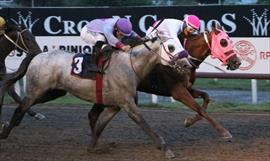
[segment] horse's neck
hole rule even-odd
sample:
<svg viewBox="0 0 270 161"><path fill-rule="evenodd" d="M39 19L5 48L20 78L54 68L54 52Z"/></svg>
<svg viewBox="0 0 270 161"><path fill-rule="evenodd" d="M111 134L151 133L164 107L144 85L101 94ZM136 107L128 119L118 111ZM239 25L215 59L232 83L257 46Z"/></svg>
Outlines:
<svg viewBox="0 0 270 161"><path fill-rule="evenodd" d="M11 52L14 48L13 44L8 41L9 40L4 39L0 39L1 49L0 47L0 51L1 55L0 53L1 60L4 60Z"/></svg>
<svg viewBox="0 0 270 161"><path fill-rule="evenodd" d="M159 63L159 55L158 50L153 50L151 51L145 48L144 47L143 51L133 51L131 54L131 64L133 68L137 75L141 78L143 78L151 72L155 65Z"/></svg>
<svg viewBox="0 0 270 161"><path fill-rule="evenodd" d="M201 62L205 60L210 53L210 50L208 45L203 35L201 35L200 38L198 38L194 40L190 39L188 43L187 41L187 45L186 47L188 51L192 57L197 59L201 61ZM211 43L209 35L210 34L206 34L208 39L208 42ZM189 46L188 44L189 42Z"/></svg>

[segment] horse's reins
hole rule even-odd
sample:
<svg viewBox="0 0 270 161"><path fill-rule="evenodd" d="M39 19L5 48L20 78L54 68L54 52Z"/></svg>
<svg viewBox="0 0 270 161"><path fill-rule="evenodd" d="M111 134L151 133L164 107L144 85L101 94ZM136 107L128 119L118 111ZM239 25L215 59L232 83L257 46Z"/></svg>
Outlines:
<svg viewBox="0 0 270 161"><path fill-rule="evenodd" d="M140 77L137 73L133 65L132 60L132 56L131 55L133 47L132 49L131 47L131 53L129 55L131 65L132 69L139 80L142 80L142 78L140 78Z"/></svg>
<svg viewBox="0 0 270 161"><path fill-rule="evenodd" d="M5 38L11 42L11 43L15 45L15 47L19 48L20 49L26 53L29 54L29 50L24 41L22 35L22 33L26 31L28 29L25 29L20 32L17 32L17 37L16 42L9 37L9 36L4 33ZM23 45L23 47L22 47L19 45L18 44L19 39L22 43Z"/></svg>
<svg viewBox="0 0 270 161"><path fill-rule="evenodd" d="M159 21L158 22L155 26L155 23L154 26L150 33L147 35L149 35L154 31L156 30L157 34L156 35L160 40L160 36L158 35L158 31L159 32L157 28L158 28L158 27L164 20L164 18L163 18ZM164 43L162 43L162 46L165 52L171 60L174 56L171 54L170 54L169 50L168 52L164 45ZM165 59L164 58L160 56L163 61L164 59L165 63L166 61L169 66L170 64L170 62Z"/></svg>
<svg viewBox="0 0 270 161"><path fill-rule="evenodd" d="M11 42L11 43L15 45L14 51L16 48L16 47L20 49L26 53L29 54L29 50L24 41L22 35L22 33L26 31L28 29L25 29L20 32L17 32L17 35L16 42L9 37L9 36L4 33L3 34L7 40ZM24 47L24 48L18 45L18 43L19 39L20 39ZM6 67L8 69L12 71L16 71L17 70ZM26 49L28 50L25 50Z"/></svg>

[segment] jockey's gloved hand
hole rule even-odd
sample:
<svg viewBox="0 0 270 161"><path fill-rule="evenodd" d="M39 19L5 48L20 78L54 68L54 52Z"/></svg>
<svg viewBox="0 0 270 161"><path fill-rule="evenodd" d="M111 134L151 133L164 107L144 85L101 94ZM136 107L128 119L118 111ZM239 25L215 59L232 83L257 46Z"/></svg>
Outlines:
<svg viewBox="0 0 270 161"><path fill-rule="evenodd" d="M121 50L125 51L123 52L128 52L130 50L131 46L129 45L125 45L121 47Z"/></svg>

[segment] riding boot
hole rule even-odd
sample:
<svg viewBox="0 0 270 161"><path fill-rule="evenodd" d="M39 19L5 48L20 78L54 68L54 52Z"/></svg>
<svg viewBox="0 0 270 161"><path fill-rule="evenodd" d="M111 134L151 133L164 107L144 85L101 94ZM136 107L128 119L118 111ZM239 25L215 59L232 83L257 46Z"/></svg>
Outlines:
<svg viewBox="0 0 270 161"><path fill-rule="evenodd" d="M89 69L91 72L102 73L102 71L100 67L98 66L96 61L99 56L103 51L102 50L104 47L105 45L106 47L105 42L99 41L97 41L95 45L93 47L92 55L90 65L89 64L90 69Z"/></svg>
<svg viewBox="0 0 270 161"><path fill-rule="evenodd" d="M104 44L101 49L100 52L101 53L102 53L105 60L106 58L110 57L111 53L112 51L113 53L112 46L108 45L109 44Z"/></svg>
<svg viewBox="0 0 270 161"><path fill-rule="evenodd" d="M89 63L88 66L88 71L97 73L101 73L101 70L96 63L96 60L99 54L100 53L92 53L88 63Z"/></svg>

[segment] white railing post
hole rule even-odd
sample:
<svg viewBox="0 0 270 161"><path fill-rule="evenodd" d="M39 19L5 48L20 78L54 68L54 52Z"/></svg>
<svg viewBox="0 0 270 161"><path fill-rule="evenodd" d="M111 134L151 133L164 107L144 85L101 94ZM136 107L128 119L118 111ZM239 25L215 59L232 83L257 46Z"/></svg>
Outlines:
<svg viewBox="0 0 270 161"><path fill-rule="evenodd" d="M153 94L151 96L152 103L156 103L154 104L158 103L158 96Z"/></svg>
<svg viewBox="0 0 270 161"><path fill-rule="evenodd" d="M257 104L258 100L257 95L257 80L256 79L252 79L251 81L251 85L252 99L252 104Z"/></svg>
<svg viewBox="0 0 270 161"><path fill-rule="evenodd" d="M17 81L14 86L16 94L17 93L20 97L21 95L21 90L20 86L19 81Z"/></svg>

